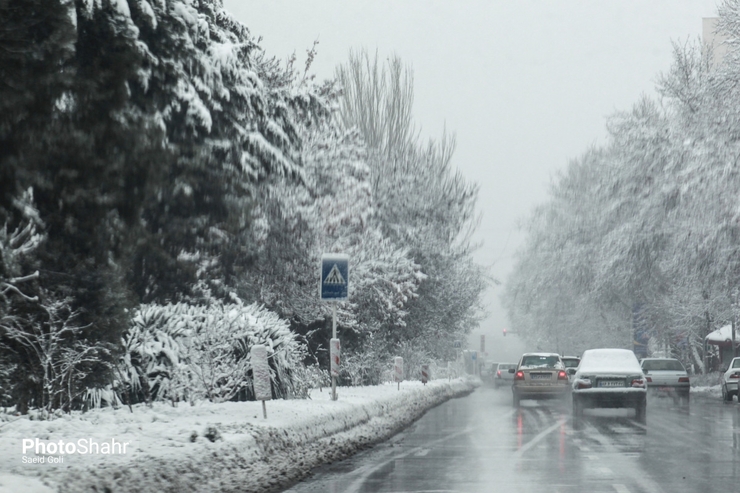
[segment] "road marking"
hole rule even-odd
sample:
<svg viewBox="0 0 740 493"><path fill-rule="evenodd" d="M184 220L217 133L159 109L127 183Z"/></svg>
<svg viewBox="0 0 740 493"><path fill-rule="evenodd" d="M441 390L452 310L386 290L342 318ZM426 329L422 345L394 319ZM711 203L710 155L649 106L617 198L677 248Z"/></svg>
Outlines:
<svg viewBox="0 0 740 493"><path fill-rule="evenodd" d="M638 427L644 430L648 430L648 427L645 425L637 421L633 420L631 420L630 423L634 426Z"/></svg>
<svg viewBox="0 0 740 493"><path fill-rule="evenodd" d="M553 425L541 432L524 445L518 450L514 454L515 458L520 459L525 452L531 448L540 441L553 432L563 426L563 424L568 420L565 418L560 420Z"/></svg>
<svg viewBox="0 0 740 493"><path fill-rule="evenodd" d="M636 467L619 468L629 475L639 486L641 488L649 493L663 493L664 491L659 484L654 481L641 471L636 469L640 469L640 465L639 461L631 460L633 462L637 462ZM617 455L622 454L611 441L609 437L605 436L597 427L589 423L588 426L592 432L591 436L603 446L607 451Z"/></svg>
<svg viewBox="0 0 740 493"><path fill-rule="evenodd" d="M347 493L358 493L361 489L365 481L374 473L396 460L415 454L421 453L425 450L430 449L435 445L457 437L462 435L469 434L473 431L473 427L470 426L456 433L425 443L423 446L414 447L404 452L394 454L389 458L377 464L369 464L353 471L353 474L358 474L357 479L352 482L344 491ZM514 409L500 417L497 421L502 421L511 418L518 410Z"/></svg>
<svg viewBox="0 0 740 493"><path fill-rule="evenodd" d="M423 449L415 453L414 452L414 456L419 457L423 457L427 455L430 451L430 449L426 448L428 449Z"/></svg>
<svg viewBox="0 0 740 493"><path fill-rule="evenodd" d="M617 493L631 493L630 491L625 485L621 484L612 484L613 488L615 489Z"/></svg>

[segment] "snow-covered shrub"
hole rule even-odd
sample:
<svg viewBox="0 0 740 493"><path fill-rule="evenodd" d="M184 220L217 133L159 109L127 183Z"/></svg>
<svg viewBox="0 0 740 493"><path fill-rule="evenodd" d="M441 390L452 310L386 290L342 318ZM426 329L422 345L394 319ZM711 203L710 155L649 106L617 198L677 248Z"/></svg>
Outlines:
<svg viewBox="0 0 740 493"><path fill-rule="evenodd" d="M359 351L348 354L342 358L341 375L345 381L348 379L352 386L372 385L376 385L380 383L383 372L385 368L384 362L380 359L375 351Z"/></svg>
<svg viewBox="0 0 740 493"><path fill-rule="evenodd" d="M301 388L305 385L300 377L306 373L302 363L305 353L304 346L289 329L288 323L258 304L245 305L234 296L234 304L214 300L207 305L192 305L184 303L162 305L150 304L140 306L132 318L131 327L123 341L125 351L119 365L119 374L122 385L119 391L124 400L134 401L170 400L174 403L181 400L207 399L216 402L237 399L253 399L253 394L249 350L255 343L267 346L273 391L278 398L296 395L296 386Z"/></svg>
<svg viewBox="0 0 740 493"><path fill-rule="evenodd" d="M331 386L331 378L328 371L323 369L317 364L305 365L307 366L296 367L292 376L293 388L293 397L302 398L308 398L310 389L319 389Z"/></svg>

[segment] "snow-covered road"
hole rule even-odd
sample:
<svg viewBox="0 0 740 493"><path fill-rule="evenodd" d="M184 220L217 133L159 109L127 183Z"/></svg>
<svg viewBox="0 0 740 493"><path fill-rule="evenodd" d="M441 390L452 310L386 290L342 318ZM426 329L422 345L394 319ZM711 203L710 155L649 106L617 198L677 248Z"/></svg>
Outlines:
<svg viewBox="0 0 740 493"><path fill-rule="evenodd" d="M17 492L20 483L26 492L44 492L135 491L139 492L274 491L303 477L314 467L346 456L392 435L418 418L427 410L450 398L466 394L475 388L477 380L435 380L424 386L418 382L403 382L399 391L395 384L366 387L344 387L339 389L339 401L330 401L330 391L314 391L309 400L279 400L267 402L267 420L263 419L260 402L249 402L169 406L162 404L135 407L132 414L127 408L97 410L60 416L50 420L3 416L0 426L0 493ZM60 454L63 463L49 464L48 459L42 464L28 464L36 455L33 448L23 451L23 439L49 443L87 441L129 443L127 453L103 455Z"/></svg>

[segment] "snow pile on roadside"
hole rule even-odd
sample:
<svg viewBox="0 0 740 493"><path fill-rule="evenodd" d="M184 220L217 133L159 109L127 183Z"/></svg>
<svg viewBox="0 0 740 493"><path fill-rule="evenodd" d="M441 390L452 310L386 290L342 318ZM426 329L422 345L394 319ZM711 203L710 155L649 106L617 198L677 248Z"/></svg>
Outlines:
<svg viewBox="0 0 740 493"><path fill-rule="evenodd" d="M426 410L450 398L470 392L479 383L471 380L457 379L452 381L436 380L424 386L418 382L403 382L399 391L394 383L370 387L342 387L338 389L339 401L330 401L330 390L314 391L308 400L279 400L267 402L267 420L262 418L261 402L202 403L193 407L183 403L178 408L156 403L152 408L137 406L131 414L127 408L98 410L61 416L53 420L39 421L26 417L0 422L0 493L18 490L10 489L19 476L33 476L62 493L95 491L138 492L274 491L303 477L316 466L342 458L378 441L387 438L420 417ZM76 442L80 439L99 442L129 443L127 453L114 455L55 455L65 460L59 464L37 464L23 463L36 456L33 449L22 452L23 439L38 439L43 442ZM31 491L29 482L25 481L23 491Z"/></svg>

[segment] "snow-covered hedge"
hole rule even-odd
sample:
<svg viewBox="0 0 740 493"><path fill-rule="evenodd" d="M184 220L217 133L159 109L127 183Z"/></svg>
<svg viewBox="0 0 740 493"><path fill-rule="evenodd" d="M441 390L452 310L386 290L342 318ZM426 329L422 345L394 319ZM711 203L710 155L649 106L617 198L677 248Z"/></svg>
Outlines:
<svg viewBox="0 0 740 493"><path fill-rule="evenodd" d="M287 322L258 304L245 305L236 296L231 304L214 300L206 306L181 303L163 305L151 304L141 305L132 318L131 327L122 341L125 350L119 365L117 388L121 399L129 403L154 400L183 401L193 402L203 398L217 403L235 399L246 400L253 399L253 395L249 349L256 344L264 344L268 349L274 397L290 397L305 393L306 379L312 374L303 367L305 347L290 330Z"/></svg>

